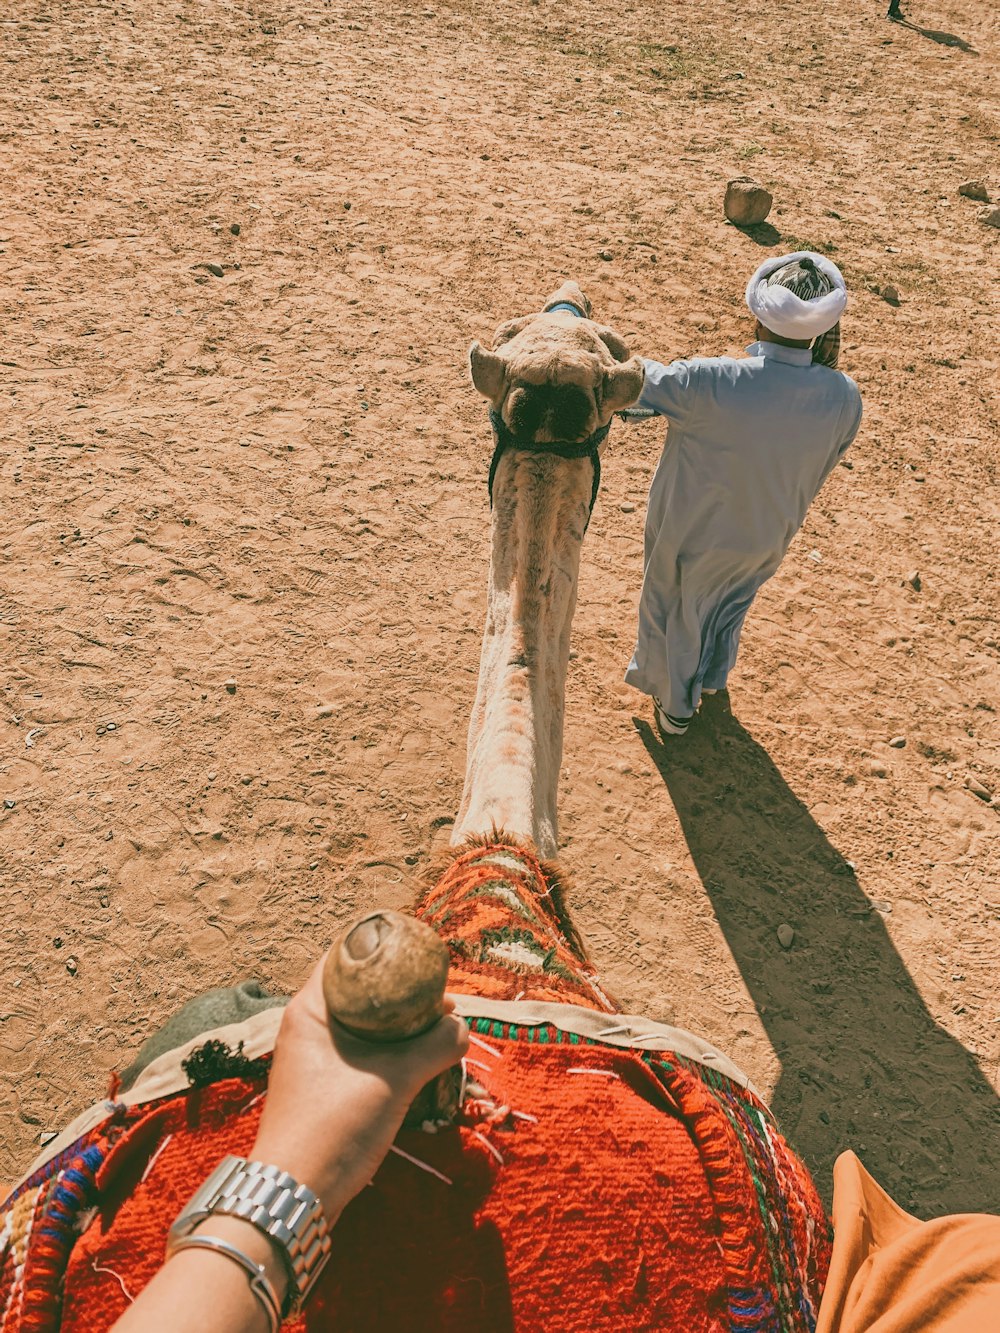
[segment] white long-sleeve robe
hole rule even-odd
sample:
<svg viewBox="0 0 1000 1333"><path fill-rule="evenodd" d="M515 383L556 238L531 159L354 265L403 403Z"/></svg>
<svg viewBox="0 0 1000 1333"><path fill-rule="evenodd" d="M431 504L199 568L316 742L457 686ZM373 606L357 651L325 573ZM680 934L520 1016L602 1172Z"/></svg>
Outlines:
<svg viewBox="0 0 1000 1333"><path fill-rule="evenodd" d="M703 688L722 689L736 660L743 621L758 589L775 572L822 483L858 432L862 411L859 389L846 374L812 363L810 350L763 342L749 346L747 358L701 358L664 365L647 359L645 386L637 408L653 410L669 420L667 440L651 484L645 530L644 576L640 601L637 646L625 678L628 684L659 698L667 713L684 718L697 710Z"/></svg>

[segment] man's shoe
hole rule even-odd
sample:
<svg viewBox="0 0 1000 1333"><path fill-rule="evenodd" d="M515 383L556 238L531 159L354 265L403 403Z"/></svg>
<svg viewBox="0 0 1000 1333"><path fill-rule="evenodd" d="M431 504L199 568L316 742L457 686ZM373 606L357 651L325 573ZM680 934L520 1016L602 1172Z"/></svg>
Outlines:
<svg viewBox="0 0 1000 1333"><path fill-rule="evenodd" d="M663 708L657 696L652 696L654 704L657 724L663 736L672 735L685 735L692 717L678 717L668 714Z"/></svg>

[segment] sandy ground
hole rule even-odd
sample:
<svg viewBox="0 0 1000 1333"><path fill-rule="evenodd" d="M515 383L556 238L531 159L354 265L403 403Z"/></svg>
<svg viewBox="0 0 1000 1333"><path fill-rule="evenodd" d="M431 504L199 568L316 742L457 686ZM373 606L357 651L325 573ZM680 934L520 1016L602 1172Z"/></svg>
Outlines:
<svg viewBox="0 0 1000 1333"><path fill-rule="evenodd" d="M998 196L998 38L989 7L966 0L903 0L912 26L886 23L881 3L806 0L795 6L561 3L407 4L8 0L0 20L2 496L0 782L0 1174L13 1175L181 1001L207 987L252 975L288 991L355 908L412 903L417 874L457 808L477 665L487 558L487 418L464 369L467 345L573 276L638 352L664 357L737 351L750 339L741 288L763 255L807 245L834 256L852 287L843 358L866 398L863 429L750 618L732 692L667 753L650 732L648 702L621 684L633 640L646 486L662 442L658 426L614 427L583 560L561 793L563 862L578 884L572 905L605 983L627 1007L698 1030L748 1069L828 1192L831 1160L847 1145L914 1211L1000 1207L1000 914L997 630L998 244L958 185L980 175ZM748 236L725 223L720 208L726 178L749 169L775 191L771 224Z"/></svg>

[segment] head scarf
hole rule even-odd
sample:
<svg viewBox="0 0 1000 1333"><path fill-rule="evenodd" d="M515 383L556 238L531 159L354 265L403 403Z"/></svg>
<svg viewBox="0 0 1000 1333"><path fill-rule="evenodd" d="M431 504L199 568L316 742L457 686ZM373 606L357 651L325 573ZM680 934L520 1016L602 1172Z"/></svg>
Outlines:
<svg viewBox="0 0 1000 1333"><path fill-rule="evenodd" d="M837 266L823 256L813 252L796 252L790 255L767 259L757 270L747 285L746 300L749 309L766 329L782 337L799 340L815 339L813 346L813 362L833 367L837 365L840 341L839 321L847 303L846 284Z"/></svg>

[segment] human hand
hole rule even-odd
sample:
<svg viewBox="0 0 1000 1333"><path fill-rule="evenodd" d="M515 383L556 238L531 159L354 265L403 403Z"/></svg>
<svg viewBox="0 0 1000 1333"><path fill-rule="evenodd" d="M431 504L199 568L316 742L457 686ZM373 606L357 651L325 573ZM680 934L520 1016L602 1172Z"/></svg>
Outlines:
<svg viewBox="0 0 1000 1333"><path fill-rule="evenodd" d="M427 1082L458 1062L467 1051L469 1038L465 1023L451 1013L448 1000L445 1014L427 1033L398 1043L374 1043L355 1038L330 1020L322 989L323 958L285 1010L276 1043L267 1097L251 1157L279 1167L318 1194L331 1227L347 1202L371 1180L385 1156L413 1099Z"/></svg>

